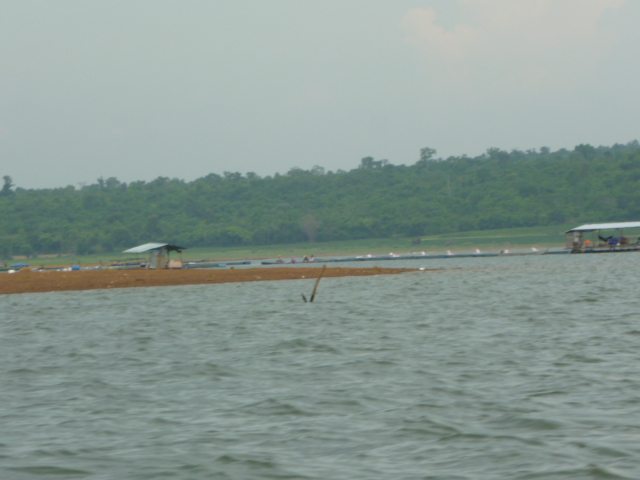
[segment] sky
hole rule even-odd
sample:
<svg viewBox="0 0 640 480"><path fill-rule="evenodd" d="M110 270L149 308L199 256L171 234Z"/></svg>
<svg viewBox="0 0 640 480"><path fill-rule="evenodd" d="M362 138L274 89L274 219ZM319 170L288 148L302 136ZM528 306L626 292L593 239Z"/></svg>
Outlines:
<svg viewBox="0 0 640 480"><path fill-rule="evenodd" d="M217 0L0 0L0 176L11 175L14 185L24 188L80 187L111 176L126 182L167 177L191 181L211 173L254 172L263 176L319 165L327 170L352 170L367 156L397 164L414 164L425 146L436 149L438 157L480 154L493 147L509 150L574 148L577 144L610 145L640 139L640 0Z"/></svg>

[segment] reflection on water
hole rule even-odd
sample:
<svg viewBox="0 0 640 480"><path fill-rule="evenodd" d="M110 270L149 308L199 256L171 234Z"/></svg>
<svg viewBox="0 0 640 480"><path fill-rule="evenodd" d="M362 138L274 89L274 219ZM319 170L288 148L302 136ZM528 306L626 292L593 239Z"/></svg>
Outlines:
<svg viewBox="0 0 640 480"><path fill-rule="evenodd" d="M628 254L433 260L392 264L443 269L392 276L323 279L314 304L303 304L300 294L312 290L314 280L0 296L0 392L1 398L0 479L65 478L402 479L640 479L640 301L636 292L640 254Z"/></svg>

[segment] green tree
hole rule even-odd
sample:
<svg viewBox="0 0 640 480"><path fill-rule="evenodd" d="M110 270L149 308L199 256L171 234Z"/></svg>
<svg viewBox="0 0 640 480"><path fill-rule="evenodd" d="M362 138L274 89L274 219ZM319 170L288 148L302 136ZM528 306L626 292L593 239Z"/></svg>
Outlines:
<svg viewBox="0 0 640 480"><path fill-rule="evenodd" d="M2 189L0 191L0 195L5 195L3 196L9 195L13 193L13 191L11 190L14 185L12 182L12 178L10 176L6 175L2 177L4 182Z"/></svg>
<svg viewBox="0 0 640 480"><path fill-rule="evenodd" d="M303 218L301 224L302 228L309 240L309 242L313 244L315 242L319 226L321 224L314 215L308 215Z"/></svg>

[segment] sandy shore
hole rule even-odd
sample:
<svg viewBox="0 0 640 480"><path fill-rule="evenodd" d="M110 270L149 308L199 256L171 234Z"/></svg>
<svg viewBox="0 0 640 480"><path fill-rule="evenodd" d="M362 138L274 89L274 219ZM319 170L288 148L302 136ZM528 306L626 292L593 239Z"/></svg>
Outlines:
<svg viewBox="0 0 640 480"><path fill-rule="evenodd" d="M298 279L316 279L322 268L314 267L277 267L275 268L258 268L229 270L223 269L147 270L90 270L63 272L57 271L34 272L26 270L11 274L7 273L0 274L0 294L98 289L183 285ZM362 276L404 273L415 269L387 268L348 268L332 267L325 270L324 277Z"/></svg>

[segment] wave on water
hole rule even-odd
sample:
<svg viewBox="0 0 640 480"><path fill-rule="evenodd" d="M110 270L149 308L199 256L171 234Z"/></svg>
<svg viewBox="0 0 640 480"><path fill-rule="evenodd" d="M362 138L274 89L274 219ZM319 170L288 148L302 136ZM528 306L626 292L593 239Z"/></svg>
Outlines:
<svg viewBox="0 0 640 480"><path fill-rule="evenodd" d="M0 326L0 479L96 478L349 479L515 480L536 479L640 479L640 299L634 290L640 255L626 254L626 260L609 262L606 256L566 255L431 261L430 266L441 269L394 276L322 279L314 304L302 302L300 292L309 290L310 280L3 296L0 300L4 316ZM616 286L603 291L593 278L616 278Z"/></svg>

